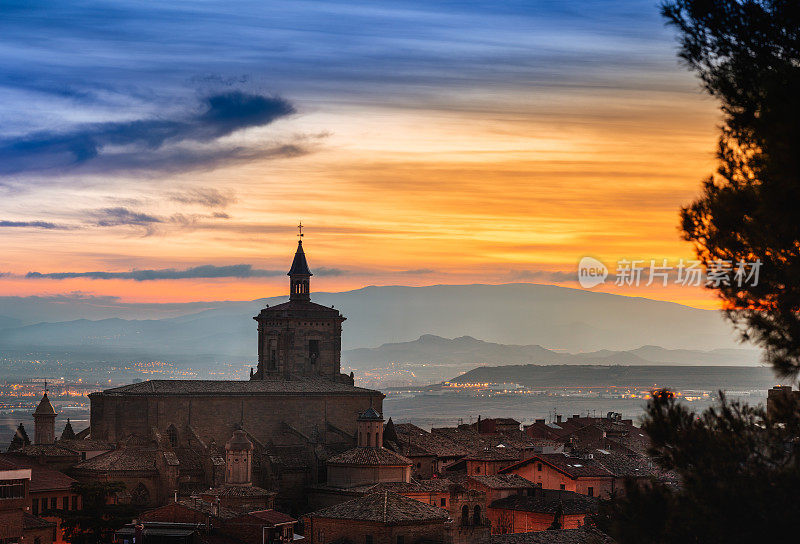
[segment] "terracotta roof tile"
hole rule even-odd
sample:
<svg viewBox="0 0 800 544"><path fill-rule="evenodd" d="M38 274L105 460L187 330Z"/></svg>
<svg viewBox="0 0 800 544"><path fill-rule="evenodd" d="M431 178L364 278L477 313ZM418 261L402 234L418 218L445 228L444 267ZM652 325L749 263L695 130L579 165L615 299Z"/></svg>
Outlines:
<svg viewBox="0 0 800 544"><path fill-rule="evenodd" d="M469 476L470 479L491 489L523 489L534 488L535 486L532 482L516 474L497 474L495 475Z"/></svg>
<svg viewBox="0 0 800 544"><path fill-rule="evenodd" d="M584 514L596 511L598 502L596 498L565 490L555 490L536 488L532 494L518 494L499 499L491 503L490 508L522 511L536 513L555 513L560 509L565 515Z"/></svg>
<svg viewBox="0 0 800 544"><path fill-rule="evenodd" d="M376 522L389 525L419 522L444 521L450 520L447 510L426 504L420 501L402 496L385 490L384 492L372 493L355 499L313 512L309 517L316 518L329 518Z"/></svg>
<svg viewBox="0 0 800 544"><path fill-rule="evenodd" d="M388 449L382 448L357 447L335 456L328 459L327 464L334 464L367 465L398 466L412 465L411 460Z"/></svg>
<svg viewBox="0 0 800 544"><path fill-rule="evenodd" d="M41 465L37 460L28 457L14 456L4 457L0 458L0 462L6 462L22 468L31 468L30 492L34 493L53 490L69 490L76 480L63 473L56 470L45 465Z"/></svg>

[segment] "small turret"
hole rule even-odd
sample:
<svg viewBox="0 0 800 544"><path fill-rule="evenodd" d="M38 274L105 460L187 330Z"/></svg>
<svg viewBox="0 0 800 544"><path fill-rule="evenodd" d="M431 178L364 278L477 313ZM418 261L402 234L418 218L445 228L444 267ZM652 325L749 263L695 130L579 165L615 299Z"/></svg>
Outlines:
<svg viewBox="0 0 800 544"><path fill-rule="evenodd" d="M49 400L46 390L42 398L33 415L34 421L34 440L35 444L53 444L55 441L55 419L57 414Z"/></svg>
<svg viewBox="0 0 800 544"><path fill-rule="evenodd" d="M243 486L252 486L252 459L253 445L247 437L246 432L238 428L225 445L226 453L226 470L225 483L230 485Z"/></svg>
<svg viewBox="0 0 800 544"><path fill-rule="evenodd" d="M76 438L75 433L71 425L69 418L68 418L65 426L60 437L61 440L72 440Z"/></svg>
<svg viewBox="0 0 800 544"><path fill-rule="evenodd" d="M357 446L362 447L369 447L379 449L383 447L383 442L384 420L381 414L377 412L371 405L367 410L360 415L357 421Z"/></svg>

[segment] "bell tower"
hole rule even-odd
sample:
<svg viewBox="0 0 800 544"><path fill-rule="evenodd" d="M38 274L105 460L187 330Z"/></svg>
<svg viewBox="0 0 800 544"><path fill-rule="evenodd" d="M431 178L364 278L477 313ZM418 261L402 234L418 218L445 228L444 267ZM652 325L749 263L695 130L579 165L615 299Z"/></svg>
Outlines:
<svg viewBox="0 0 800 544"><path fill-rule="evenodd" d="M264 309L254 318L258 323L258 368L251 375L251 380L277 379L292 379L298 377L321 377L339 382L353 384L352 378L341 373L341 343L342 323L346 318L332 306L323 306L310 301L310 279L312 275L307 262L303 246L303 227L301 222L297 249L288 274L290 281L289 301Z"/></svg>
<svg viewBox="0 0 800 544"><path fill-rule="evenodd" d="M298 246L290 269L287 275L290 277L290 300L310 301L310 277L313 275L308 266L302 244L302 223L298 224L299 234Z"/></svg>

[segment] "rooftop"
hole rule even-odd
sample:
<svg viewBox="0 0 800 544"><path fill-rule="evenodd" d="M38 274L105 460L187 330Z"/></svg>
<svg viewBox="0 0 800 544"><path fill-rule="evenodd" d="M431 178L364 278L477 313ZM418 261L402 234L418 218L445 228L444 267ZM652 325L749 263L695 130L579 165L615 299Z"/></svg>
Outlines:
<svg viewBox="0 0 800 544"><path fill-rule="evenodd" d="M265 395L311 395L316 394L377 395L379 391L366 389L322 378L295 378L288 380L279 379L238 381L228 380L151 380L109 389L99 393L94 393L90 395L116 396L139 395L146 396L169 395L223 395L242 396Z"/></svg>
<svg viewBox="0 0 800 544"><path fill-rule="evenodd" d="M338 464L361 465L401 466L412 465L412 461L405 457L390 450L383 448L357 447L335 456L328 459L327 464Z"/></svg>
<svg viewBox="0 0 800 544"><path fill-rule="evenodd" d="M535 488L534 484L528 480L516 474L495 474L497 475L469 476L468 478L491 489L520 489Z"/></svg>
<svg viewBox="0 0 800 544"><path fill-rule="evenodd" d="M57 470L41 464L36 460L29 457L6 455L0 457L0 461L11 465L15 465L21 468L26 468L31 469L30 492L33 493L56 490L69 490L76 480Z"/></svg>
<svg viewBox="0 0 800 544"><path fill-rule="evenodd" d="M126 448L110 451L77 464L74 468L77 471L132 471L136 472L141 471L157 471L156 458L159 452L153 449L135 448Z"/></svg>
<svg viewBox="0 0 800 544"><path fill-rule="evenodd" d="M571 478L590 477L613 477L614 473L610 471L594 459L572 456L565 453L554 453L550 454L538 454L520 462L501 469L501 473L509 473L518 468L534 462L540 461L548 465Z"/></svg>
<svg viewBox="0 0 800 544"><path fill-rule="evenodd" d="M386 524L403 524L424 523L450 520L447 510L426 504L420 501L387 491L370 494L311 513L308 517L317 518L331 518L374 522Z"/></svg>
<svg viewBox="0 0 800 544"><path fill-rule="evenodd" d="M271 491L255 486L242 486L223 484L223 485L201 492L202 495L209 495L219 497L228 497L255 498L268 497L276 495L276 492Z"/></svg>
<svg viewBox="0 0 800 544"><path fill-rule="evenodd" d="M486 537L480 544L611 544L615 541L608 536L593 528L584 526L576 529L554 530L541 531L537 532L519 533L500 535L491 535Z"/></svg>
<svg viewBox="0 0 800 544"><path fill-rule="evenodd" d="M490 508L514 510L536 513L544 513L553 514L559 512L559 508L564 515L584 514L596 511L598 502L596 498L566 490L555 490L536 488L532 494L518 494L499 499L491 503Z"/></svg>

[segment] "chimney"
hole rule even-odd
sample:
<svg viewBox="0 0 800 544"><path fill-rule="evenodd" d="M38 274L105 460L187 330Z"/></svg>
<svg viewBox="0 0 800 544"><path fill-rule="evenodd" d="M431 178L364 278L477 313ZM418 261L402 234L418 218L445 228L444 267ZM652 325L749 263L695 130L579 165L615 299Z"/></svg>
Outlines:
<svg viewBox="0 0 800 544"><path fill-rule="evenodd" d="M545 423L545 419L537 419L536 418L535 423L539 424L543 424Z"/></svg>
<svg viewBox="0 0 800 544"><path fill-rule="evenodd" d="M556 416L556 423L561 423L562 421L562 415L558 414Z"/></svg>
<svg viewBox="0 0 800 544"><path fill-rule="evenodd" d="M580 416L577 414L573 414L571 419L579 419Z"/></svg>

